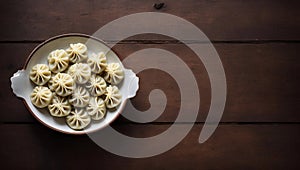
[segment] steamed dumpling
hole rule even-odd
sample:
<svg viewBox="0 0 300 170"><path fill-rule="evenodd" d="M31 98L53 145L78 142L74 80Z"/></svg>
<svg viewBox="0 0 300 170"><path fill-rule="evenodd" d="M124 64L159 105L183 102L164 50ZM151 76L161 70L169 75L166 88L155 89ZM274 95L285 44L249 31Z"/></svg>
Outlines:
<svg viewBox="0 0 300 170"><path fill-rule="evenodd" d="M51 71L50 71L48 66L45 64L35 64L37 65L33 66L30 72L30 78L35 84L39 85L43 85L47 83L51 77Z"/></svg>
<svg viewBox="0 0 300 170"><path fill-rule="evenodd" d="M39 108L43 108L49 105L52 99L52 93L49 88L41 86L36 86L33 90L31 94L30 93L30 97L32 104Z"/></svg>
<svg viewBox="0 0 300 170"><path fill-rule="evenodd" d="M83 84L87 82L90 79L91 75L91 70L89 66L89 65L82 63L76 63L69 67L68 72L68 74L72 76L72 77L75 81L75 82L79 84Z"/></svg>
<svg viewBox="0 0 300 170"><path fill-rule="evenodd" d="M96 54L94 53L90 56L89 57L87 61L87 62L91 69L91 71L97 74L101 73L105 68L107 64L106 57L104 53L102 52L98 53L100 54Z"/></svg>
<svg viewBox="0 0 300 170"><path fill-rule="evenodd" d="M89 115L90 115L93 120L99 120L103 118L105 116L106 112L106 107L104 101L99 97L94 97L93 99L92 97L88 105L86 110Z"/></svg>
<svg viewBox="0 0 300 170"><path fill-rule="evenodd" d="M105 91L107 86L105 81L101 76L97 75L92 75L90 79L87 83L86 86L90 92L92 96L101 96Z"/></svg>
<svg viewBox="0 0 300 170"><path fill-rule="evenodd" d="M90 116L83 110L85 109L76 109L72 111L71 111L69 115L66 118L66 122L69 126L71 128L75 130L80 130L84 128L90 124L91 120Z"/></svg>
<svg viewBox="0 0 300 170"><path fill-rule="evenodd" d="M53 95L53 98L51 104L49 105L48 106L49 111L52 116L57 117L63 117L69 115L69 114L71 111L71 106L68 102L67 99L56 95Z"/></svg>
<svg viewBox="0 0 300 170"><path fill-rule="evenodd" d="M69 75L65 73L57 73L53 78L53 82L52 87L55 91L57 95L62 96L67 96L73 93L75 83L72 77Z"/></svg>
<svg viewBox="0 0 300 170"><path fill-rule="evenodd" d="M121 95L117 86L111 86L111 85L106 88L105 97L105 101L104 99L107 108L113 108L117 106L121 103L122 97L122 95Z"/></svg>
<svg viewBox="0 0 300 170"><path fill-rule="evenodd" d="M78 107L84 107L89 103L90 97L89 93L84 87L78 86L77 86L73 92L72 96L70 97L69 101L73 106Z"/></svg>
<svg viewBox="0 0 300 170"><path fill-rule="evenodd" d="M87 59L87 49L86 45L85 45L81 43L78 43L74 44L70 44L70 46L66 51L68 55L70 60L72 63L76 63L81 62Z"/></svg>
<svg viewBox="0 0 300 170"><path fill-rule="evenodd" d="M119 84L124 77L124 73L120 65L121 64L115 63L111 63L109 64L108 64L105 70L104 78L107 82L112 84L115 85Z"/></svg>
<svg viewBox="0 0 300 170"><path fill-rule="evenodd" d="M56 73L64 71L68 67L69 63L69 58L65 50L61 49L57 50L55 50L50 53L48 57L48 61L50 70L54 73Z"/></svg>

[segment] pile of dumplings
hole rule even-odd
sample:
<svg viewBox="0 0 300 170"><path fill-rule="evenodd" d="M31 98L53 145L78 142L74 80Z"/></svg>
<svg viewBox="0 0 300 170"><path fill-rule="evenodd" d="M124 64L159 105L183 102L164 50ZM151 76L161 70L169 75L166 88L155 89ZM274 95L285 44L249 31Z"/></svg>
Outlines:
<svg viewBox="0 0 300 170"><path fill-rule="evenodd" d="M100 120L104 118L108 109L114 109L121 103L122 97L117 86L124 78L124 73L119 63L107 63L106 55L102 52L97 54L93 53L88 56L87 46L81 43L77 43L75 44L70 44L69 49L58 49L51 52L48 56L48 64L37 64L31 68L29 78L36 86L30 95L30 98L33 105L39 108L45 108L47 107L51 115L55 117L64 117L68 126L75 130L82 130L90 124L92 120Z"/></svg>

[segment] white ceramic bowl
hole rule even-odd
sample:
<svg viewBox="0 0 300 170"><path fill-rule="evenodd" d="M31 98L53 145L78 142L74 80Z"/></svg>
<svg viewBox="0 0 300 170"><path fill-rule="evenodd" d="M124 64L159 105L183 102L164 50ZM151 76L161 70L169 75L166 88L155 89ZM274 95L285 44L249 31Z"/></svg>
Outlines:
<svg viewBox="0 0 300 170"><path fill-rule="evenodd" d="M70 34L66 34L57 36L49 39L42 43L33 50L26 61L23 69L16 72L11 79L11 86L16 96L22 98L25 104L34 117L39 121L48 127L61 132L69 134L83 134L93 132L102 128L110 124L120 114L126 103L127 99L134 97L139 87L138 83L139 79L133 71L125 68L115 52L110 49L104 42L96 38L87 35L81 34L74 33ZM48 111L47 108L41 109L36 108L30 101L30 94L35 86L29 79L29 73L32 67L36 64L42 63L46 64L48 55L52 51L58 49L67 49L71 43L81 43L86 44L88 49L88 53L97 53L102 51L106 52L107 60L108 63L115 62L119 63L122 67L124 71L124 78L122 82L118 85L120 91L122 95L122 101L115 111L108 111L106 117L99 121L94 121L86 128L84 130L78 131L71 129L66 123L64 118L56 118L51 116Z"/></svg>

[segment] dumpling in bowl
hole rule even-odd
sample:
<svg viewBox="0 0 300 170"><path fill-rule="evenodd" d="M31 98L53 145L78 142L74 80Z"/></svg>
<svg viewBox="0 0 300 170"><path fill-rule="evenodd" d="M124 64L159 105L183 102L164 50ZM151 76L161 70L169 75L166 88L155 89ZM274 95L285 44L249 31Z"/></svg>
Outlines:
<svg viewBox="0 0 300 170"><path fill-rule="evenodd" d="M118 84L122 81L124 77L124 73L119 63L111 63L109 64L108 64L105 70L104 78L107 82L113 84L111 85L116 85Z"/></svg>
<svg viewBox="0 0 300 170"><path fill-rule="evenodd" d="M52 93L49 88L41 86L36 86L33 90L31 94L30 93L30 97L32 104L39 108L43 108L49 105L52 99Z"/></svg>
<svg viewBox="0 0 300 170"><path fill-rule="evenodd" d="M57 50L55 50L50 53L48 57L48 61L50 70L54 73L58 73L63 71L66 70L69 65L69 58L65 50L61 49Z"/></svg>
<svg viewBox="0 0 300 170"><path fill-rule="evenodd" d="M53 78L52 88L54 89L57 95L62 96L64 96L62 97L70 95L73 92L75 83L72 77L69 75L65 73L57 73Z"/></svg>
<svg viewBox="0 0 300 170"><path fill-rule="evenodd" d="M111 86L111 85L106 88L105 97L105 101L104 99L107 108L114 108L120 104L122 100L122 96L117 86Z"/></svg>
<svg viewBox="0 0 300 170"><path fill-rule="evenodd" d="M89 93L84 87L78 86L77 86L73 92L73 93L70 98L69 101L74 107L84 107L89 103L90 97Z"/></svg>
<svg viewBox="0 0 300 170"><path fill-rule="evenodd" d="M87 62L91 69L91 71L97 74L101 73L106 67L107 66L107 62L105 54L102 52L101 52L97 54L93 53L90 55L87 61Z"/></svg>
<svg viewBox="0 0 300 170"><path fill-rule="evenodd" d="M53 97L52 101L50 105L48 105L48 109L51 115L55 117L63 117L69 115L69 114L71 111L71 106L68 102L66 98L55 95L53 95Z"/></svg>
<svg viewBox="0 0 300 170"><path fill-rule="evenodd" d="M70 46L66 51L69 57L69 58L72 63L78 63L83 61L87 59L87 49L86 45L85 45L81 43L78 43L74 44L70 44Z"/></svg>
<svg viewBox="0 0 300 170"><path fill-rule="evenodd" d="M33 82L37 85L43 85L47 83L51 77L51 71L50 71L48 66L45 64L35 64L37 65L33 66L30 72L30 78L32 81Z"/></svg>
<svg viewBox="0 0 300 170"><path fill-rule="evenodd" d="M86 86L90 92L92 96L101 96L105 91L107 86L105 81L101 76L97 75L92 75L88 82L87 82Z"/></svg>
<svg viewBox="0 0 300 170"><path fill-rule="evenodd" d="M91 70L88 64L80 63L76 63L71 66L70 66L68 70L68 74L72 76L72 77L75 81L75 82L79 84L83 84L87 82L90 79L91 75Z"/></svg>
<svg viewBox="0 0 300 170"><path fill-rule="evenodd" d="M92 97L86 109L87 113L90 115L93 120L99 120L103 118L104 118L104 117L106 113L106 107L104 101L99 97Z"/></svg>
<svg viewBox="0 0 300 170"><path fill-rule="evenodd" d="M91 119L89 115L83 110L85 109L76 109L72 111L71 111L69 115L66 118L66 122L70 128L74 129L75 130L79 130L83 129L89 125L91 121Z"/></svg>

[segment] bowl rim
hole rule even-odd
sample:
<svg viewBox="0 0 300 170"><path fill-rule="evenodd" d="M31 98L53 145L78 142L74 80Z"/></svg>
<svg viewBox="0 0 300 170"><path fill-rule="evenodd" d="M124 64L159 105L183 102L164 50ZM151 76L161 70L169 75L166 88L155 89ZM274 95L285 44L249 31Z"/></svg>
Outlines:
<svg viewBox="0 0 300 170"><path fill-rule="evenodd" d="M123 104L116 116L109 122L105 125L101 127L96 129L90 130L89 131L84 129L82 131L68 132L52 126L46 123L39 119L37 115L33 112L27 103L25 99L21 98L26 107L30 112L33 116L37 120L41 123L47 127L51 129L65 134L74 135L82 135L95 132L102 129L107 127L119 117L121 113L124 109L127 102L128 98L126 98L123 100ZM66 34L62 34L49 38L38 45L34 48L28 56L22 69L25 70L27 69L27 66L29 62L32 57L41 47L50 42L57 39L65 37L74 36L84 37L87 38L92 39L101 43L107 47L118 56L120 56L115 51L102 40L90 35L85 34L81 33L64 33ZM121 63L123 62L120 59Z"/></svg>

